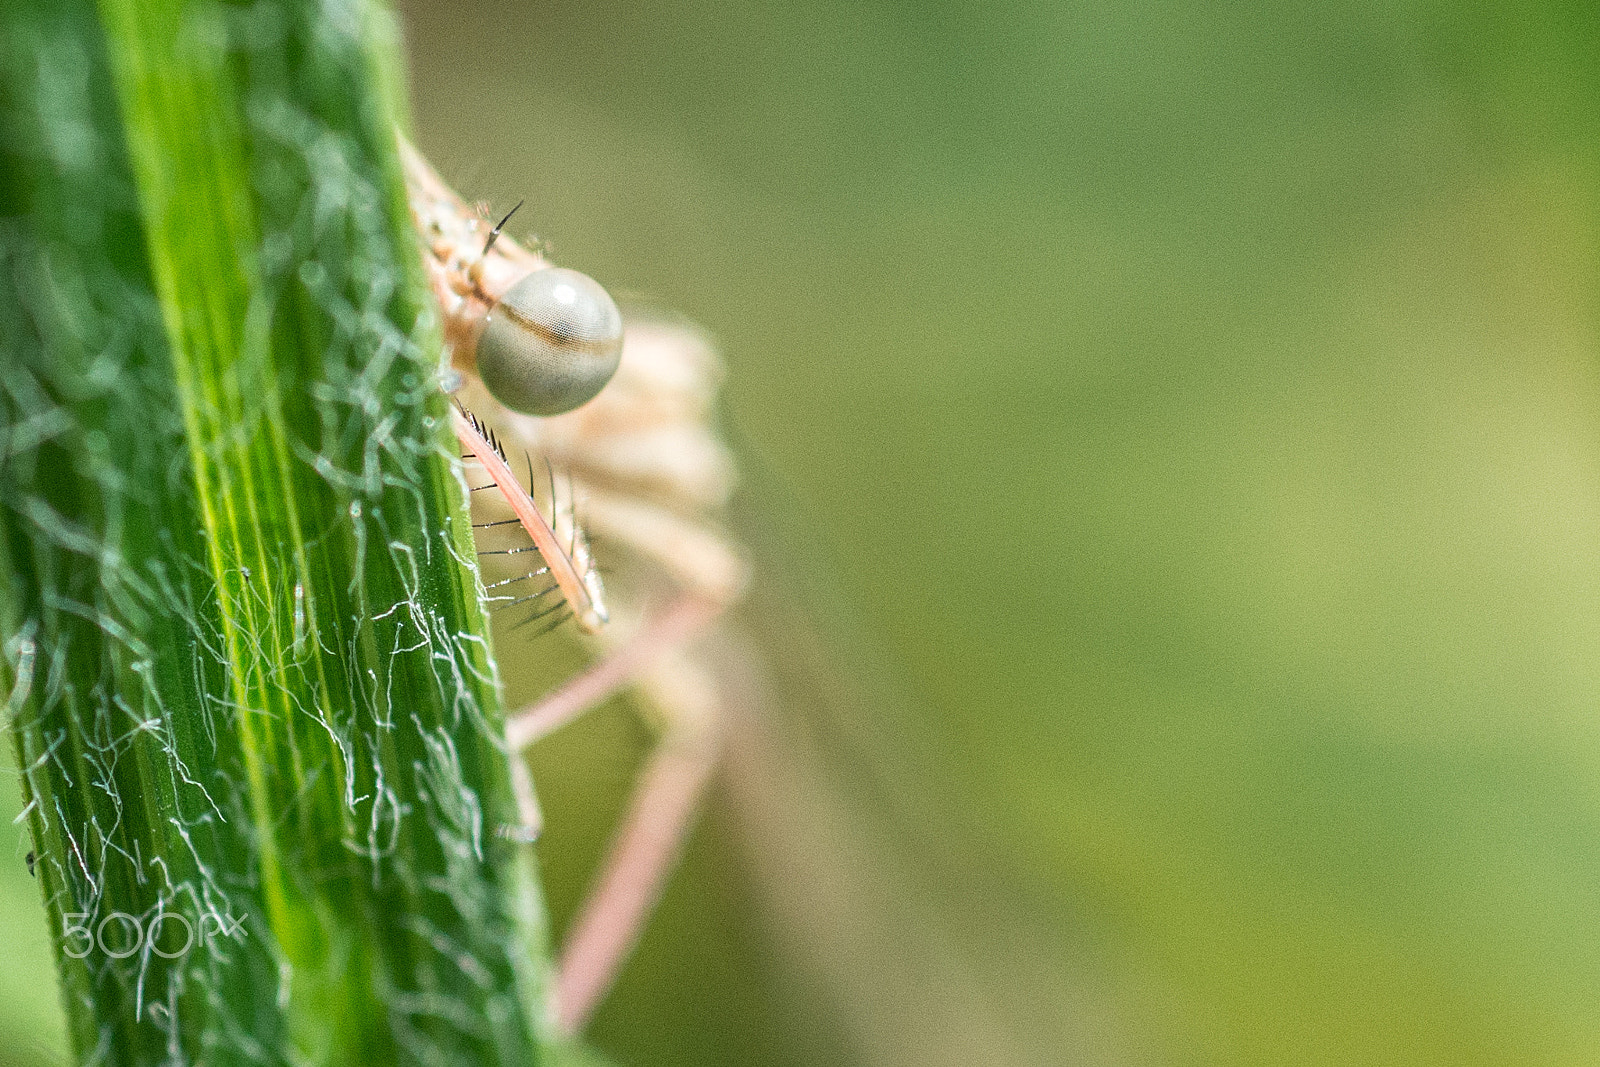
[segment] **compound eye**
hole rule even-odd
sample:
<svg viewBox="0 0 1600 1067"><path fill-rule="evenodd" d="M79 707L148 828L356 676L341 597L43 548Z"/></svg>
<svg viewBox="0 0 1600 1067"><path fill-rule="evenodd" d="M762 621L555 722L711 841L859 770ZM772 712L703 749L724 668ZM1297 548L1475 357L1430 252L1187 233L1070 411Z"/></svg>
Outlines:
<svg viewBox="0 0 1600 1067"><path fill-rule="evenodd" d="M477 372L492 395L508 408L528 415L549 416L572 410L596 396L616 372L620 359L623 336L622 319L617 305L603 287L583 273L565 268L547 268L533 272L516 282L490 310L476 344Z"/></svg>

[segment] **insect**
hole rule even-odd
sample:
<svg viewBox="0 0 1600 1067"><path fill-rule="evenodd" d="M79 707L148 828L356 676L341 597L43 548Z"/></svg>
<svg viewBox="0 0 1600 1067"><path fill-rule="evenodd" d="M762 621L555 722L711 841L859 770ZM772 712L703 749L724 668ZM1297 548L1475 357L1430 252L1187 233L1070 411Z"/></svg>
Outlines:
<svg viewBox="0 0 1600 1067"><path fill-rule="evenodd" d="M36 876L36 854L33 850L29 850L25 856L25 860L30 876Z"/></svg>
<svg viewBox="0 0 1600 1067"><path fill-rule="evenodd" d="M410 145L402 144L411 211L424 247L424 266L441 314L448 361L444 385L456 402L454 428L469 458L499 493L474 493L474 521L481 531L522 530L537 551L538 568L485 586L490 593L543 584L508 599L531 610L527 622L571 616L604 650L593 666L542 699L508 716L506 732L523 841L537 836L541 817L522 751L623 688L634 686L660 723L660 737L628 803L619 831L559 956L554 991L557 1027L569 1035L582 1029L634 945L674 863L718 757L721 697L715 675L696 655L692 642L740 597L749 567L713 519L733 488L734 463L709 423L721 367L704 337L680 323L646 316L626 323L603 288L578 272L555 268L501 233L511 214L492 227L458 197ZM589 551L588 532L603 542L627 581L610 606ZM542 510L532 456L540 457L548 474ZM526 487L512 466L525 456ZM557 469L565 473L566 500L561 502Z"/></svg>
<svg viewBox="0 0 1600 1067"><path fill-rule="evenodd" d="M623 338L621 313L607 292L587 276L570 269L548 267L531 273L510 288L488 314L475 344L477 371L489 392L507 408L527 415L546 416L566 413L593 399L614 375L620 361Z"/></svg>

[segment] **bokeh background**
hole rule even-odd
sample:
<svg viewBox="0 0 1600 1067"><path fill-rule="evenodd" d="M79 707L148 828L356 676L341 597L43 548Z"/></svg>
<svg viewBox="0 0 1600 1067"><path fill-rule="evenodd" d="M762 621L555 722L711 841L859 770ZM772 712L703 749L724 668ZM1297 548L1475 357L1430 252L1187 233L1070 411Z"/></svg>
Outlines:
<svg viewBox="0 0 1600 1067"><path fill-rule="evenodd" d="M817 743L794 756L809 802L780 780L723 784L635 961L594 1026L594 1042L621 1064L1593 1064L1600 1056L1600 22L1586 4L765 1L746 3L403 0L418 142L462 192L508 208L566 264L688 314L716 335L729 366L728 409L760 500L747 513L786 611L748 629L781 662L794 617L814 619L813 687L858 694L775 710ZM648 737L620 706L556 737L538 757L550 831L542 846L558 925L571 913ZM62 1063L40 906L18 852L0 870L0 1064Z"/></svg>

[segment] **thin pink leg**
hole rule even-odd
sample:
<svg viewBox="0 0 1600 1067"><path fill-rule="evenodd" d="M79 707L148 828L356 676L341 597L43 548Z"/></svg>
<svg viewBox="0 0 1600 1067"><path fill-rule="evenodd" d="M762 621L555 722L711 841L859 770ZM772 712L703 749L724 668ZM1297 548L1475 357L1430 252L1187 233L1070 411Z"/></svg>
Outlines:
<svg viewBox="0 0 1600 1067"><path fill-rule="evenodd" d="M701 722L671 729L655 750L641 776L597 880L586 899L560 956L555 993L557 1025L562 1034L574 1034L586 1023L633 948L677 858L717 758L716 730ZM653 618L620 649L549 696L516 713L507 721L506 736L513 758L513 782L525 834L536 834L540 816L531 779L519 755L524 749L638 679L665 654L682 646L723 610L723 604L701 595L685 594Z"/></svg>
<svg viewBox="0 0 1600 1067"><path fill-rule="evenodd" d="M542 815L531 774L524 759L517 753L513 753L510 763L511 782L513 793L517 806L520 825L506 830L504 836L530 844L536 841L542 828Z"/></svg>
<svg viewBox="0 0 1600 1067"><path fill-rule="evenodd" d="M722 605L705 597L689 594L681 597L648 623L621 648L553 693L529 705L509 718L506 729L507 742L512 752L518 752L576 718L633 681L661 655L682 645L722 610Z"/></svg>
<svg viewBox="0 0 1600 1067"><path fill-rule="evenodd" d="M556 988L556 1024L559 1032L570 1037L583 1028L634 947L680 853L718 756L714 737L707 732L692 738L670 737L659 745L633 794L601 874L582 907L560 955Z"/></svg>

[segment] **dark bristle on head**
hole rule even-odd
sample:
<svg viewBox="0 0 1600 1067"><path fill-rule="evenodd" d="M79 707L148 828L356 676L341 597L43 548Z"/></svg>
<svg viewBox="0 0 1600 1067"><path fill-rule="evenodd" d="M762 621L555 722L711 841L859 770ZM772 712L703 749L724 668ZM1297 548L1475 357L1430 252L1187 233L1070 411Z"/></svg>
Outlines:
<svg viewBox="0 0 1600 1067"><path fill-rule="evenodd" d="M520 201L495 225L487 239L482 254L486 255L495 243L509 219L518 211L525 201Z"/></svg>

